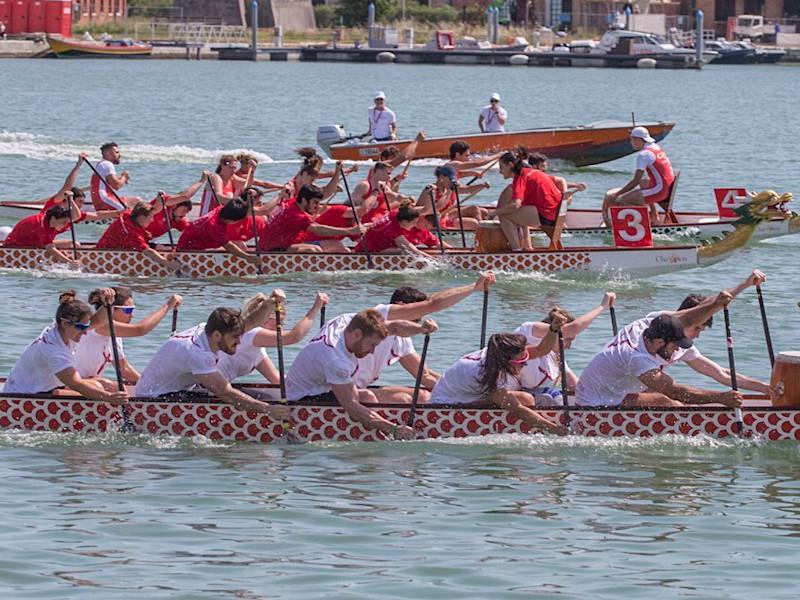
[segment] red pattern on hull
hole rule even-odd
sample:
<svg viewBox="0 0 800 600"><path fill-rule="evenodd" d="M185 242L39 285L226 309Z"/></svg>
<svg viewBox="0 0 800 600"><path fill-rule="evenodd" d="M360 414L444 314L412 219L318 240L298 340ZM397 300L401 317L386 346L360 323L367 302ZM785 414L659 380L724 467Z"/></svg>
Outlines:
<svg viewBox="0 0 800 600"><path fill-rule="evenodd" d="M200 435L216 440L270 443L284 437L283 425L257 413L244 413L222 403L184 403L135 400L130 403L131 418L138 431L151 434L192 437ZM690 436L706 435L719 438L735 437L735 417L729 409L624 410L572 408L569 413L579 435L594 437L651 437L670 434ZM76 433L116 431L122 422L119 408L104 403L69 398L0 396L0 428ZM507 433L530 433L530 427L505 411L494 409L422 408L418 410L415 424L418 438L457 438ZM387 439L384 435L366 428L350 418L342 408L334 406L298 406L293 409L292 432L299 439L309 441L376 441ZM744 410L745 434L769 440L800 440L800 410L748 408ZM396 422L405 421L409 409L404 407L387 407L377 410L385 417ZM539 413L554 421L564 421L563 410L546 410Z"/></svg>

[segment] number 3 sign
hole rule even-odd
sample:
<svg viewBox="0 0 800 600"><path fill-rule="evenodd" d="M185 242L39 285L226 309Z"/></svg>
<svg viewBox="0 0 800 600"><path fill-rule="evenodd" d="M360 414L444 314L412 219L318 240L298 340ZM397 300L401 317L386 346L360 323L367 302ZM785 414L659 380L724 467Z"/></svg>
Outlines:
<svg viewBox="0 0 800 600"><path fill-rule="evenodd" d="M615 247L652 247L653 243L649 215L649 208L645 206L624 206L620 207L611 207L610 211Z"/></svg>
<svg viewBox="0 0 800 600"><path fill-rule="evenodd" d="M734 211L748 201L747 194L745 188L715 188L714 193L718 209L719 216L725 218L735 218L739 216Z"/></svg>

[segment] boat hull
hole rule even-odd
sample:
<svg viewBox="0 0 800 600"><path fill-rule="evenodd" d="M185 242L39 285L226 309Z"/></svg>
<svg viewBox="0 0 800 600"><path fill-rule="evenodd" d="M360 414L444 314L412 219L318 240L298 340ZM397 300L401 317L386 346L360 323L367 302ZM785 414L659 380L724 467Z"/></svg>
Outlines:
<svg viewBox="0 0 800 600"><path fill-rule="evenodd" d="M203 436L214 440L271 443L288 438L283 425L264 415L239 411L226 404L211 400L192 402L169 402L156 399L134 399L129 404L130 418L138 432L154 435L189 437ZM623 437L646 438L665 435L706 436L717 438L736 437L736 420L731 409L710 407L647 409L571 408L569 412L569 421L574 434L589 437ZM120 409L109 404L76 398L36 395L17 395L1 394L0 399L0 428L67 433L100 433L117 431L123 422ZM417 439L461 438L502 434L531 434L530 426L503 410L491 408L422 407L417 410L415 424ZM386 440L385 436L356 423L340 406L294 406L290 422L292 441L328 441L349 442ZM800 410L755 406L743 408L744 435L769 440L800 440ZM375 408L382 416L395 422L405 422L409 408L397 406L380 406ZM563 409L548 409L537 412L548 419L567 424L567 415Z"/></svg>
<svg viewBox="0 0 800 600"><path fill-rule="evenodd" d="M151 56L153 49L151 45L137 43L132 46L111 46L101 42L90 42L53 38L48 36L47 41L54 54L60 58L146 58Z"/></svg>
<svg viewBox="0 0 800 600"><path fill-rule="evenodd" d="M460 270L510 272L544 272L553 273L565 271L601 272L618 271L641 276L653 275L701 266L702 262L697 246L666 246L651 248L623 248L586 246L560 250L538 249L532 252L481 253L469 251L447 251L443 256L429 251L429 261L407 255L393 254L373 254L371 270L368 257L361 253L264 253L263 276L310 272L383 271L401 271L434 265ZM165 277L172 273L139 252L116 250L97 250L85 245L78 252L83 265L81 272L133 277ZM197 279L220 277L237 278L258 276L255 265L223 251L177 252L182 275ZM0 247L0 268L30 270L40 270L52 267L43 250L35 249Z"/></svg>
<svg viewBox="0 0 800 600"><path fill-rule="evenodd" d="M522 144L530 150L543 153L551 159L559 159L581 166L597 164L617 159L635 152L629 141L630 125L619 123L612 126L583 126L567 128L538 129L500 133L485 133L429 138L419 144L414 158L449 158L449 145L456 140L467 141L473 153L487 153L510 150ZM394 145L403 150L413 140L400 140L359 144L347 143L331 145L329 155L335 160L363 161L377 158L384 147ZM671 131L676 123L642 123L656 140L661 140Z"/></svg>

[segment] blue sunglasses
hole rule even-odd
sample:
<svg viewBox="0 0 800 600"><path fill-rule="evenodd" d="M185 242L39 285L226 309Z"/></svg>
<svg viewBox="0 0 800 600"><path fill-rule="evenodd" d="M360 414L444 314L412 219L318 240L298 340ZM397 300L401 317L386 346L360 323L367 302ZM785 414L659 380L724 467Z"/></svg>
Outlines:
<svg viewBox="0 0 800 600"><path fill-rule="evenodd" d="M84 323L71 320L67 319L62 319L70 325L75 327L78 331L86 331L91 327L91 323Z"/></svg>
<svg viewBox="0 0 800 600"><path fill-rule="evenodd" d="M135 307L136 306L114 306L114 310L115 309L121 310L124 314L128 315L132 315L134 313Z"/></svg>

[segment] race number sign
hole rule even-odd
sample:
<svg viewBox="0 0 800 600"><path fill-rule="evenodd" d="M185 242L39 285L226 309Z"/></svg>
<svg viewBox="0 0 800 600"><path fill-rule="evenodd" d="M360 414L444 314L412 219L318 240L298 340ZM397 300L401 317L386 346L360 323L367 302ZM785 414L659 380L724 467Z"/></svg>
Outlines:
<svg viewBox="0 0 800 600"><path fill-rule="evenodd" d="M645 206L622 206L610 208L611 220L615 246L620 247L653 247L653 242L649 214L649 208Z"/></svg>
<svg viewBox="0 0 800 600"><path fill-rule="evenodd" d="M722 218L735 218L739 216L734 211L748 201L746 189L742 188L715 188L714 193L718 211L718 215Z"/></svg>

